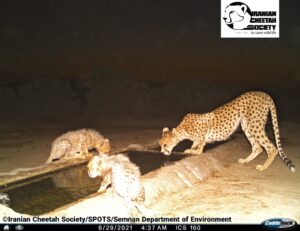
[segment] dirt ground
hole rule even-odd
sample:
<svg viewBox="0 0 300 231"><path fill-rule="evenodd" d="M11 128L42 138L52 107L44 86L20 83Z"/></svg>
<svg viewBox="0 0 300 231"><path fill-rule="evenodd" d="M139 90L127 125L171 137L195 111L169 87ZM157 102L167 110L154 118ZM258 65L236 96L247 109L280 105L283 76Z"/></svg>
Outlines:
<svg viewBox="0 0 300 231"><path fill-rule="evenodd" d="M215 176L210 177L204 182L171 195L165 195L151 208L169 216L184 216L191 215L199 217L231 217L233 223L260 223L267 218L281 217L290 218L300 222L300 158L299 154L300 148L299 140L300 134L300 124L284 122L280 124L283 147L287 156L293 161L296 167L296 173L291 173L278 156L268 170L261 172L255 169L257 164L262 164L266 158L265 152L256 159L246 166L237 163L238 158L245 158L251 151L250 146L243 135L237 135L232 143L218 146L216 156L224 166L224 170ZM50 149L51 141L58 135L67 130L84 127L92 127L98 129L107 137L111 139L113 150L119 149L133 143L142 144L154 143L160 136L161 128L168 123L164 121L146 123L138 120L133 127L130 123L112 124L107 122L95 123L88 123L81 121L77 121L67 124L60 121L35 121L31 123L19 122L5 123L0 132L0 172L6 172L18 168L35 167L45 162Z"/></svg>

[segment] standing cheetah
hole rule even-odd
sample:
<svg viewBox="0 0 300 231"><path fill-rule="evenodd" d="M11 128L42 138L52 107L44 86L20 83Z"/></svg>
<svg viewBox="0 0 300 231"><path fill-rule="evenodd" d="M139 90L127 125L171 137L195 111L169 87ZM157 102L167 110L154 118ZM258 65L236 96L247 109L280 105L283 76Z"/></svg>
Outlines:
<svg viewBox="0 0 300 231"><path fill-rule="evenodd" d="M103 153L107 154L110 149L110 144L109 140L104 138L100 133L95 130L91 129L79 129L81 130L71 131L66 133L56 138L52 144L50 156L46 162L49 163L56 159L66 159L78 156L82 158L86 158L88 154L88 151L95 148L99 153Z"/></svg>
<svg viewBox="0 0 300 231"><path fill-rule="evenodd" d="M139 169L135 164L131 163L129 159L125 155L119 154L110 156L104 155L94 156L88 164L88 173L90 177L94 178L98 176L102 177L102 182L98 192L106 191L107 187L111 184L114 193L122 197L126 205L129 215L132 216L135 208L137 208L139 212L145 214L147 209L145 208L143 204L145 200L145 191L140 179L140 173Z"/></svg>
<svg viewBox="0 0 300 231"><path fill-rule="evenodd" d="M247 158L238 160L240 164L248 163L258 156L263 151L262 147L266 150L268 157L266 161L263 165L257 165L257 169L261 171L268 168L278 153L283 162L286 164L291 171L295 172L295 167L291 160L288 159L283 152L280 140L278 123L275 104L270 96L262 92L247 92L230 102L208 113L200 114L187 114L178 126L171 131L167 128L163 128L163 133L159 143L161 147L161 151L166 155L170 155L173 148L182 140L188 139L194 142L190 149L185 150L185 153L196 154L201 154L206 143L210 143L216 141L220 141L228 139L235 131L240 124L252 147L252 152ZM271 143L266 134L265 128L269 112L270 110L277 148Z"/></svg>

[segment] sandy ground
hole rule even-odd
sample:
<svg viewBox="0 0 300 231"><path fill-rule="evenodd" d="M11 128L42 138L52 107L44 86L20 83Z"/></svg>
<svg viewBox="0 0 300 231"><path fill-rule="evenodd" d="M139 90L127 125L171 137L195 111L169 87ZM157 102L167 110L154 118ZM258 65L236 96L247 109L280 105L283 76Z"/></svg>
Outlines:
<svg viewBox="0 0 300 231"><path fill-rule="evenodd" d="M262 172L256 171L255 166L264 162L267 156L263 153L249 165L244 166L237 163L237 159L246 157L250 152L250 147L244 136L237 136L232 144L219 145L216 156L224 166L224 170L217 175L209 178L204 182L169 195L162 195L161 199L151 208L167 215L178 216L190 215L201 217L231 217L233 223L260 223L267 218L282 217L290 218L300 222L300 158L299 154L300 148L299 140L300 134L300 125L289 123L280 123L283 147L287 156L296 164L296 173L291 173L278 156L269 169ZM0 136L0 172L9 171L15 168L28 167L34 167L44 162L50 149L51 141L58 135L70 128L87 127L85 123L79 121L76 126L59 122L53 127L53 121L36 121L31 124L18 123L2 125ZM161 129L166 123L161 121L157 123L151 123L146 126L141 122L134 125L126 124L87 124L91 127L97 128L112 141L113 150L134 143L145 144L154 142L159 138Z"/></svg>

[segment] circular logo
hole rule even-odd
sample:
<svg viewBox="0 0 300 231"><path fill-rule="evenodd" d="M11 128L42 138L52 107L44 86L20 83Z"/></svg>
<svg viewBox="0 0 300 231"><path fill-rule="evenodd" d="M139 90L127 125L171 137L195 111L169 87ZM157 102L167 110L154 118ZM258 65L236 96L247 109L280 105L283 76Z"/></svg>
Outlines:
<svg viewBox="0 0 300 231"><path fill-rule="evenodd" d="M223 19L227 26L235 30L242 30L246 29L250 22L251 18L251 11L249 7L245 4L241 2L233 2L226 7L225 10L224 14Z"/></svg>

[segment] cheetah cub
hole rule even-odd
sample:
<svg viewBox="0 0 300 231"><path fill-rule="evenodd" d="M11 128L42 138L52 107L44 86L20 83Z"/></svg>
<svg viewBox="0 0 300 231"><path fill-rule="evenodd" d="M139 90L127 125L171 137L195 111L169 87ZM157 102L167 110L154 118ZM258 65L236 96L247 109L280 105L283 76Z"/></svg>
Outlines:
<svg viewBox="0 0 300 231"><path fill-rule="evenodd" d="M265 93L261 92L247 92L230 102L208 113L200 114L187 114L178 126L171 131L167 128L163 129L162 137L159 142L162 152L166 155L170 155L173 148L182 140L187 139L193 141L192 148L185 150L185 153L196 154L201 154L206 143L225 140L229 138L235 131L240 124L252 147L252 152L246 159L239 159L239 163L243 164L248 163L257 157L263 151L262 146L266 151L268 157L266 161L263 165L257 165L257 169L261 171L268 168L278 153L283 162L286 164L291 171L295 172L295 167L291 160L286 157L281 146L276 108L274 103L271 97ZM268 138L265 131L265 126L267 122L269 111L271 115L277 148L272 143Z"/></svg>
<svg viewBox="0 0 300 231"><path fill-rule="evenodd" d="M140 171L138 167L134 164L124 155L120 154L116 155L111 156L105 155L94 156L89 162L87 166L88 168L88 175L93 178L99 176L102 178L102 182L98 192L105 192L108 186L111 185L112 187L113 193L118 195L123 198L128 212L129 216L134 216L135 207L142 215L152 215L149 209L144 206L145 196L145 191L140 179Z"/></svg>
<svg viewBox="0 0 300 231"><path fill-rule="evenodd" d="M57 159L67 159L75 157L87 158L89 153L88 152L92 149L96 149L100 153L108 154L110 150L110 144L109 140L104 138L100 133L95 130L91 129L79 129L81 130L71 131L64 134L55 139L52 144L50 156L46 162L49 163Z"/></svg>

